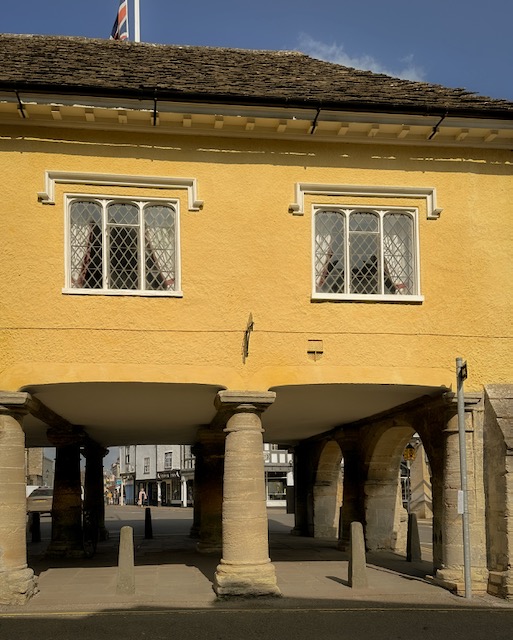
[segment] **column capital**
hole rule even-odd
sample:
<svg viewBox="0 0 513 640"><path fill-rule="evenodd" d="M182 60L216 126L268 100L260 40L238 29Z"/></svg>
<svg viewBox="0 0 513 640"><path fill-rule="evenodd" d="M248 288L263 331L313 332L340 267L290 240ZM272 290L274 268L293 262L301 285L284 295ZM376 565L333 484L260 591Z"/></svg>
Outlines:
<svg viewBox="0 0 513 640"><path fill-rule="evenodd" d="M250 413L261 413L267 409L275 400L276 396L276 392L262 391L242 391L225 390L218 392L215 401L215 405L218 410L231 413L245 412Z"/></svg>
<svg viewBox="0 0 513 640"><path fill-rule="evenodd" d="M482 408L483 402L483 393L464 393L464 405L465 411L471 411ZM442 395L444 406L449 413L457 413L457 395L453 392L447 392Z"/></svg>
<svg viewBox="0 0 513 640"><path fill-rule="evenodd" d="M97 456L103 458L109 453L109 449L104 447L95 441L87 437L82 447L81 452L86 459L90 456Z"/></svg>
<svg viewBox="0 0 513 640"><path fill-rule="evenodd" d="M76 444L80 445L86 441L87 441L87 436L83 430L79 427L74 426L71 428L67 428L49 427L46 432L47 437L52 446L58 447Z"/></svg>
<svg viewBox="0 0 513 640"><path fill-rule="evenodd" d="M205 444L210 445L221 444L224 448L224 443L226 435L222 426L215 423L211 425L199 427L196 433L196 440L193 446L197 448Z"/></svg>
<svg viewBox="0 0 513 640"><path fill-rule="evenodd" d="M29 393L23 392L14 392L0 391L0 415L4 415L8 414L13 415L25 415L30 412L30 405L31 397Z"/></svg>

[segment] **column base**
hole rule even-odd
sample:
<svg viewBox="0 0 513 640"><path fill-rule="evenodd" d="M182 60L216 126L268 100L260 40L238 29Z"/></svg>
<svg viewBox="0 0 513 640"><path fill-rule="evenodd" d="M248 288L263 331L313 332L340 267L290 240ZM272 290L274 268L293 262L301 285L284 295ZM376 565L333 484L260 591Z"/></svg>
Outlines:
<svg viewBox="0 0 513 640"><path fill-rule="evenodd" d="M504 571L490 571L489 574L487 591L490 595L505 599L510 601L513 600L513 573L511 569Z"/></svg>
<svg viewBox="0 0 513 640"><path fill-rule="evenodd" d="M306 533L303 530L303 529L297 526L295 526L290 532L291 535L296 536L308 537Z"/></svg>
<svg viewBox="0 0 513 640"><path fill-rule="evenodd" d="M219 597L233 596L252 597L270 596L275 597L280 597L281 593L277 585L276 578L275 567L270 561L263 563L242 565L236 564L231 564L221 560L216 570L214 578L214 590Z"/></svg>
<svg viewBox="0 0 513 640"><path fill-rule="evenodd" d="M45 553L45 557L54 558L81 558L85 557L84 547L80 546L73 546L68 542L63 542L57 541L55 542L50 542L50 543Z"/></svg>
<svg viewBox="0 0 513 640"><path fill-rule="evenodd" d="M105 541L109 540L110 535L109 532L105 526L101 526L99 529L99 541Z"/></svg>
<svg viewBox="0 0 513 640"><path fill-rule="evenodd" d="M438 569L432 579L433 583L451 591L459 595L465 595L465 586L464 567L456 567ZM487 592L488 580L488 571L486 568L472 567L471 572L471 589L473 594L483 594Z"/></svg>
<svg viewBox="0 0 513 640"><path fill-rule="evenodd" d="M196 550L200 553L205 554L217 554L220 556L222 553L222 542L214 541L199 541L196 546Z"/></svg>
<svg viewBox="0 0 513 640"><path fill-rule="evenodd" d="M0 604L13 605L23 605L34 595L38 592L37 583L37 578L34 574L33 570L29 568L24 568L11 571L0 571Z"/></svg>

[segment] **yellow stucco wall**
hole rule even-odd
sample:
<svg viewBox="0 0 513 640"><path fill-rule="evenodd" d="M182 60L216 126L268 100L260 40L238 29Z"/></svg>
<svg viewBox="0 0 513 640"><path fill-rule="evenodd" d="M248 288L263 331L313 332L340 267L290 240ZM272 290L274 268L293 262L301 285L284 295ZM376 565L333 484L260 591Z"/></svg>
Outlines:
<svg viewBox="0 0 513 640"><path fill-rule="evenodd" d="M348 144L133 134L0 127L0 158L4 190L0 212L2 247L0 258L0 389L15 390L24 385L86 380L119 380L199 382L244 389L266 389L274 385L315 382L390 383L452 386L455 359L459 355L469 360L468 390L479 390L483 384L513 381L513 224L513 162L510 151L462 150L428 147L361 145ZM98 193L179 198L181 211L182 298L160 298L64 294L64 193ZM425 300L418 304L335 302L311 302L311 212L313 203L408 205L419 207L421 290ZM36 194L44 189L44 170L189 177L196 177L203 210L188 212L186 191L56 184L56 205L39 204ZM428 220L423 199L405 199L306 196L304 217L289 214L296 182L436 187L442 214L439 220ZM251 311L255 323L246 364L241 357L243 333ZM323 339L324 355L316 363L307 356L307 339Z"/></svg>

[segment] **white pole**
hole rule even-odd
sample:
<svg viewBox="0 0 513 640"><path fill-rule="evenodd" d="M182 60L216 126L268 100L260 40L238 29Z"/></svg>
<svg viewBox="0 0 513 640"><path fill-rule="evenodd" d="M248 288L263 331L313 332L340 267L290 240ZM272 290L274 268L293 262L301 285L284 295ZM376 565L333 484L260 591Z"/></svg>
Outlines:
<svg viewBox="0 0 513 640"><path fill-rule="evenodd" d="M134 0L134 38L135 42L141 42L140 35L140 0Z"/></svg>

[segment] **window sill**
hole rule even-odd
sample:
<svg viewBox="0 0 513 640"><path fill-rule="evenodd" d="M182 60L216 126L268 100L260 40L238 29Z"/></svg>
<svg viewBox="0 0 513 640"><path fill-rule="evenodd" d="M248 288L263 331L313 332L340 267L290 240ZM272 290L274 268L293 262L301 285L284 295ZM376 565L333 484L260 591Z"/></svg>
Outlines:
<svg viewBox="0 0 513 640"><path fill-rule="evenodd" d="M404 295L382 294L340 294L318 293L312 293L311 299L316 302L329 301L365 302L370 303L401 303L405 304L420 303L424 302L424 296L420 295Z"/></svg>
<svg viewBox="0 0 513 640"><path fill-rule="evenodd" d="M183 298L183 291L160 291L128 290L115 290L93 289L62 288L62 293L68 295L91 295L114 296L126 296L149 297L168 297Z"/></svg>

